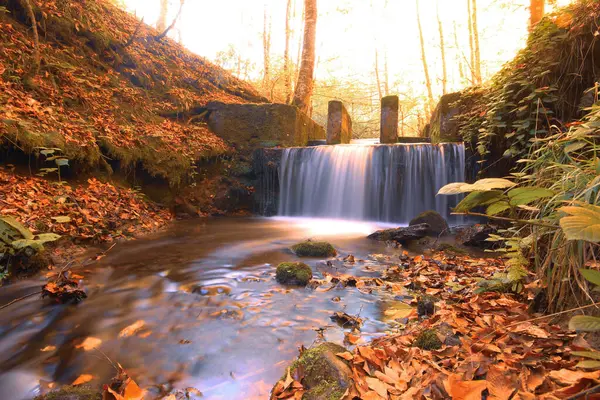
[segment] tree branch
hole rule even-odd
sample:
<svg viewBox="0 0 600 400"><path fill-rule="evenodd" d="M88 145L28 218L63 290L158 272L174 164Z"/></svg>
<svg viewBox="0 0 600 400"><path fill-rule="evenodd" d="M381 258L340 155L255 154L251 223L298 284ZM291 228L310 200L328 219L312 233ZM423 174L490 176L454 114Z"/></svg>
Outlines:
<svg viewBox="0 0 600 400"><path fill-rule="evenodd" d="M134 41L144 21L144 18L142 18L140 22L138 24L136 28L132 34L129 40L127 41L123 47L124 48L126 48L130 46Z"/></svg>
<svg viewBox="0 0 600 400"><path fill-rule="evenodd" d="M27 11L27 13L32 25L34 40L34 65L33 76L37 75L39 71L41 62L40 48L39 41L39 36L37 26L37 22L33 8L31 2L35 0L20 0Z"/></svg>
<svg viewBox="0 0 600 400"><path fill-rule="evenodd" d="M159 41L165 37L168 33L175 25L182 11L184 3L184 0L181 0L180 5L179 11L178 12L170 26L162 33L159 35L155 37L155 40Z"/></svg>
<svg viewBox="0 0 600 400"><path fill-rule="evenodd" d="M467 212L462 213L452 213L452 215L457 215L476 216L503 221L516 223L524 225L531 225L550 228L555 229L560 229L560 226L531 220L514 219L505 217L492 216L485 214L481 213Z"/></svg>

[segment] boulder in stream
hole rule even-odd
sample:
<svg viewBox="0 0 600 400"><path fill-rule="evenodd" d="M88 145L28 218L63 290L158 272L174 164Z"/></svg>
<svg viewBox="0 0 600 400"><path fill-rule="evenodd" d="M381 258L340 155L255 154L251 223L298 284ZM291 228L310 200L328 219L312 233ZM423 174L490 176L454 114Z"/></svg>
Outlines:
<svg viewBox="0 0 600 400"><path fill-rule="evenodd" d="M428 224L429 228L428 235L439 236L449 232L449 226L447 222L442 215L435 211L430 210L422 213L417 216L410 221L409 226L413 226L423 224Z"/></svg>
<svg viewBox="0 0 600 400"><path fill-rule="evenodd" d="M278 265L276 272L276 279L278 283L289 285L295 285L306 286L312 278L312 271L310 267L306 264L298 262L299 263L289 262L285 262Z"/></svg>
<svg viewBox="0 0 600 400"><path fill-rule="evenodd" d="M309 241L302 242L297 244L292 247L292 251L299 257L333 257L337 255L337 252L333 246L328 242L318 242L309 240Z"/></svg>
<svg viewBox="0 0 600 400"><path fill-rule="evenodd" d="M491 234L497 234L498 228L495 226L487 224L477 224L472 226L461 227L456 229L456 242L465 246L475 247L485 249L491 249L498 243L487 241L487 240Z"/></svg>
<svg viewBox="0 0 600 400"><path fill-rule="evenodd" d="M330 342L325 342L315 347L305 350L298 359L289 368L290 375L301 382L306 391L303 395L302 400L337 400L341 399L352 384L352 372L346 361L336 355L347 351L344 347ZM287 370L286 373L280 382L275 386L271 399L275 398L278 387L287 375Z"/></svg>
<svg viewBox="0 0 600 400"><path fill-rule="evenodd" d="M429 224L420 224L407 227L388 229L377 231L367 237L370 239L381 241L395 241L401 243L405 243L412 240L418 240L426 236L430 228Z"/></svg>

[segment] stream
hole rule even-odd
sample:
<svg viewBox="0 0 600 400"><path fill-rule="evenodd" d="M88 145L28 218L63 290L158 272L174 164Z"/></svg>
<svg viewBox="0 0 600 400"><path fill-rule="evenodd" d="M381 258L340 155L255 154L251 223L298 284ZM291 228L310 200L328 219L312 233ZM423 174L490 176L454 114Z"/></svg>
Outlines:
<svg viewBox="0 0 600 400"><path fill-rule="evenodd" d="M99 261L73 272L84 276L88 298L78 305L59 305L35 295L0 311L0 399L32 399L42 388L70 384L83 374L92 374L91 385L107 384L116 372L111 363L120 363L142 388L159 384L165 389L193 387L201 391L204 399L264 399L290 362L297 356L299 345L309 347L318 337L317 329L324 328L325 340L343 344L344 330L329 318L335 311L343 311L363 318L362 337L365 341L381 335L389 328L382 313L390 302L401 300L384 293L365 294L353 287L323 291L278 285L274 277L279 262L299 260L289 249L291 245L308 238L329 240L340 252L330 267L321 259L305 259L318 279L326 271L362 276L378 276L385 267L373 254L385 254L397 257L400 251L365 238L369 233L388 226L372 223L294 218L225 218L178 222L165 232L144 239L118 244ZM43 276L20 281L0 289L0 305L38 290L47 281ZM340 260L351 253L358 261L350 265Z"/></svg>

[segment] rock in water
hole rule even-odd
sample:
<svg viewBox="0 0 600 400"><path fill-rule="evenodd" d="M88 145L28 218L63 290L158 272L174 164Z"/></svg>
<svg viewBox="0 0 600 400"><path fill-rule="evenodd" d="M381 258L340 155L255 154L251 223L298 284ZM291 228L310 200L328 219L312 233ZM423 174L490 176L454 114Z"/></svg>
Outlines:
<svg viewBox="0 0 600 400"><path fill-rule="evenodd" d="M404 243L408 241L414 240L418 240L426 236L427 236L430 226L427 224L420 224L403 228L399 228L382 230L376 232L368 236L369 240L370 239L381 241L388 241L392 240L400 243Z"/></svg>
<svg viewBox="0 0 600 400"><path fill-rule="evenodd" d="M327 342L315 347L304 351L301 355L298 360L294 362L290 368L290 375L298 378L306 390L302 398L304 400L340 400L344 395L346 391L352 384L352 372L346 361L335 355L347 351L343 346ZM275 386L271 399L276 398L279 383Z"/></svg>
<svg viewBox="0 0 600 400"><path fill-rule="evenodd" d="M429 227L428 235L438 236L444 234L449 233L449 226L446 220L437 211L430 210L422 213L410 221L409 226L413 226L423 224L428 224L430 228Z"/></svg>
<svg viewBox="0 0 600 400"><path fill-rule="evenodd" d="M293 246L292 249L295 254L300 257L332 257L336 256L337 252L331 244L327 242L322 242L304 241L306 242L299 243Z"/></svg>
<svg viewBox="0 0 600 400"><path fill-rule="evenodd" d="M498 243L485 240L492 234L496 234L498 232L498 228L492 225L486 224L476 224L476 225L460 228L456 232L456 241L464 246L479 247L477 248L489 249L493 248Z"/></svg>
<svg viewBox="0 0 600 400"><path fill-rule="evenodd" d="M279 283L289 285L295 285L306 286L312 278L312 270L307 264L301 263L285 262L278 265L276 272L276 279Z"/></svg>

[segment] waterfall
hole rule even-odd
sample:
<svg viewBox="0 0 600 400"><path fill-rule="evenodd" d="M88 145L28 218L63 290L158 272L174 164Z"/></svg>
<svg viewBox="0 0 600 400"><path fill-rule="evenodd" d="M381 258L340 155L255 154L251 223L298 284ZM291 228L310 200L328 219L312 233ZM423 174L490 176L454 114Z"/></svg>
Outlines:
<svg viewBox="0 0 600 400"><path fill-rule="evenodd" d="M450 216L450 208L455 206L459 200L459 196L436 196L438 190L447 183L465 181L465 150L463 144L397 144L393 145L344 145L283 149L279 177L280 194L279 205L279 215L391 222L404 224L423 211L435 210L453 222L458 222Z"/></svg>

